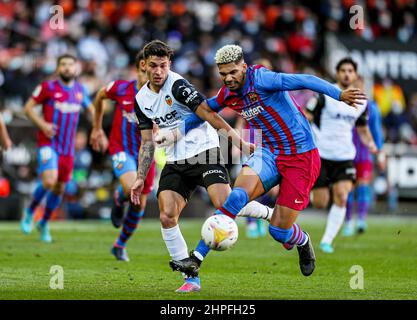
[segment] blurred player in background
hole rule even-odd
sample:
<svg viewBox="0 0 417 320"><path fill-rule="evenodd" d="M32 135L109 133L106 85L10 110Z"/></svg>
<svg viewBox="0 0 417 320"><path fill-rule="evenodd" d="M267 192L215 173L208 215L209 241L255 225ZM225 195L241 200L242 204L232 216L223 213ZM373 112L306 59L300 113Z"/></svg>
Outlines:
<svg viewBox="0 0 417 320"><path fill-rule="evenodd" d="M359 102L357 109L349 107L346 103L329 98L322 95L310 99L306 106L307 117L311 121L321 159L321 171L313 189L313 206L320 208L327 208L330 198L329 188L331 188L333 203L329 211L326 228L319 247L323 252L330 253L334 251L332 244L344 221L348 195L351 190L356 177L353 161L356 151L352 139L352 131L355 126L361 140L371 153L375 153L377 149L367 124L367 111L365 98ZM333 87L345 90L353 87L357 77L357 64L351 58L346 58L339 61L336 67L336 76L337 82Z"/></svg>
<svg viewBox="0 0 417 320"><path fill-rule="evenodd" d="M368 213L369 208L372 202L372 192L370 184L373 176L373 165L374 157L366 146L362 142L356 129L353 130L353 140L356 150L356 155L353 161L356 169L356 183L353 189L349 194L347 202L345 225L342 235L347 236L352 236L355 231L352 215L356 205L357 206L358 218L356 226L356 231L361 234L367 230L366 218ZM377 148L376 160L378 171L384 171L386 164L386 156L382 149L384 142L382 127L381 113L378 106L374 100L368 100L367 108L368 112L368 125ZM364 79L359 76L355 86L364 90Z"/></svg>
<svg viewBox="0 0 417 320"><path fill-rule="evenodd" d="M119 228L123 224L121 231L112 248L111 253L115 256L117 260L125 261L129 261L126 249L126 244L129 239L136 229L144 213L148 194L152 191L155 172L155 165L153 161L146 178L145 185L141 197L139 207L130 203L127 214L124 218L124 212L125 206L129 199L130 191L136 178L138 153L141 143L140 131L138 127L134 110L134 103L135 97L139 90L147 82L147 77L144 68L144 64L143 51L140 51L135 59L135 63L137 78L131 81L121 80L116 80L100 90L95 98L94 105L96 111L90 141L94 150L100 150L103 143L105 144L105 134L102 127L102 122L104 113L103 102L106 98L116 102L109 144L109 152L112 157L113 169L114 173L120 184L115 192L114 198L114 202L111 213L111 220L115 228Z"/></svg>
<svg viewBox="0 0 417 320"><path fill-rule="evenodd" d="M304 276L310 276L315 268L315 254L310 236L295 222L300 212L308 206L310 191L320 172L320 159L310 126L304 115L289 94L289 90L308 89L327 95L355 106L358 99L365 97L359 89L342 90L315 76L303 74L289 74L273 72L259 65L246 66L243 56L243 49L236 45L227 45L216 51L215 60L220 76L224 84L216 96L199 105L194 112L217 129L221 129L232 135L234 130L218 119L217 111L228 107L240 113L251 126L262 131L262 142L256 149L244 166L236 180L232 191L223 205L214 214L224 214L234 218L248 202L262 195L273 187L279 184L280 188L272 217L270 221L269 232L274 239L283 245L285 249L290 250L296 247L299 255L299 267ZM191 257L180 261L174 261L178 270L188 274L198 263ZM208 250L201 245L195 251L194 256L203 258ZM345 108L355 110L346 104Z"/></svg>
<svg viewBox="0 0 417 320"><path fill-rule="evenodd" d="M78 124L80 110L87 109L93 117L94 113L94 107L89 98L87 90L83 85L75 80L77 73L76 57L68 54L58 57L56 73L59 79L43 82L37 86L25 105L24 110L29 119L39 128L38 141L38 172L41 176L42 181L38 185L35 190L29 207L25 209L24 216L21 222L21 229L26 235L32 231L33 213L46 194L46 207L43 215L37 226L42 241L47 242L53 241L49 229L48 222L54 210L60 205L66 182L70 180L73 168L75 136ZM42 103L42 116L38 115L34 107Z"/></svg>

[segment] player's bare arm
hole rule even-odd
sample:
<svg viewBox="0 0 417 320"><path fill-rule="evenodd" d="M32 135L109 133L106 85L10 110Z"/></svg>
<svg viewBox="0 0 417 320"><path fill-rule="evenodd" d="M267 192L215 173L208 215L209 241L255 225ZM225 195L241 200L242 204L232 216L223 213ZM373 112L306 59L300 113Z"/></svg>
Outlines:
<svg viewBox="0 0 417 320"><path fill-rule="evenodd" d="M377 147L374 141L373 137L369 128L370 127L366 125L364 126L357 126L356 129L362 143L367 146L370 152L374 154L376 154L378 151Z"/></svg>
<svg viewBox="0 0 417 320"><path fill-rule="evenodd" d="M45 121L42 117L38 115L34 109L37 104L35 100L33 98L29 98L24 107L24 111L27 117L49 138L53 138L55 136L56 132L56 128L54 124Z"/></svg>
<svg viewBox="0 0 417 320"><path fill-rule="evenodd" d="M7 150L12 147L12 142L10 138L5 124L2 116L0 112L0 143L2 148L6 150Z"/></svg>
<svg viewBox="0 0 417 320"><path fill-rule="evenodd" d="M103 143L106 137L102 127L104 113L103 100L107 99L106 88L104 87L100 89L95 98L93 104L93 126L92 131L90 137L90 143L95 151L104 151L100 147L100 143Z"/></svg>
<svg viewBox="0 0 417 320"><path fill-rule="evenodd" d="M155 147L153 139L152 129L145 130L141 130L142 141L141 146L139 151L138 162L138 168L136 181L131 189L131 200L134 205L140 205L140 196L143 189L145 180L152 163L154 157Z"/></svg>

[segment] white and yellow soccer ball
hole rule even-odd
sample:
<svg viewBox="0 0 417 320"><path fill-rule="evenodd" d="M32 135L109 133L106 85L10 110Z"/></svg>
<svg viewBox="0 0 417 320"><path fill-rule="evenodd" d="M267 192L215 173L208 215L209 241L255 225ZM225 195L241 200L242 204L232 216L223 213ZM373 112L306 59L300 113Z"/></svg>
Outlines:
<svg viewBox="0 0 417 320"><path fill-rule="evenodd" d="M235 221L231 218L227 216L222 214L217 214L219 215L214 215L208 218L204 223L201 230L201 235L203 240L208 247L214 250L221 251L227 250L234 246L238 238L238 227Z"/></svg>

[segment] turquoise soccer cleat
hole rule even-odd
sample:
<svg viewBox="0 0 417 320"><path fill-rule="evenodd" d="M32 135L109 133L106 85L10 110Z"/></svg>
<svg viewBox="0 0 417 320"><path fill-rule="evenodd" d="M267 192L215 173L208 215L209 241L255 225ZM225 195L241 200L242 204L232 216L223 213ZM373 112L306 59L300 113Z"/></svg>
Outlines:
<svg viewBox="0 0 417 320"><path fill-rule="evenodd" d="M351 222L347 222L344 227L343 229L342 236L347 237L353 236L354 234L354 228Z"/></svg>
<svg viewBox="0 0 417 320"><path fill-rule="evenodd" d="M254 221L249 223L248 223L246 227L246 237L250 239L256 239L259 237L258 226L256 221Z"/></svg>
<svg viewBox="0 0 417 320"><path fill-rule="evenodd" d="M325 243L320 243L320 247L321 251L323 251L325 253L333 253L334 251L334 249L331 244Z"/></svg>
<svg viewBox="0 0 417 320"><path fill-rule="evenodd" d="M263 221L264 220L258 219L257 222L258 231L259 237L266 237L267 233L265 225Z"/></svg>
<svg viewBox="0 0 417 320"><path fill-rule="evenodd" d="M36 227L37 227L37 229L40 233L40 240L46 243L50 243L52 242L52 238L50 234L49 227L48 223L47 223L43 225L42 226L39 222Z"/></svg>
<svg viewBox="0 0 417 320"><path fill-rule="evenodd" d="M24 234L30 234L32 230L33 226L33 215L28 212L28 209L25 209L23 218L20 223L21 230L22 230Z"/></svg>

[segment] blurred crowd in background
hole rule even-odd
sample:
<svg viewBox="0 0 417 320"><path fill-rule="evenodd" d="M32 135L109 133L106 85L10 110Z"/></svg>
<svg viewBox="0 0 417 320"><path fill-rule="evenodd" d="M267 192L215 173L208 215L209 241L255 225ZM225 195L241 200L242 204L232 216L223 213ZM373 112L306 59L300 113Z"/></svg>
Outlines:
<svg viewBox="0 0 417 320"><path fill-rule="evenodd" d="M330 76L326 74L322 59L325 33L346 34L369 41L382 37L388 37L403 43L417 39L417 1L395 0L342 1L336 0L308 1L297 0L289 1L260 0L248 1L199 1L189 0L157 1L75 0L49 1L12 1L0 0L0 107L15 146L23 141L27 149L17 148L5 157L15 169L5 170L16 181L13 187L21 193L27 193L36 177L35 140L35 127L23 116L23 105L37 84L53 76L57 56L67 52L76 54L80 62L80 81L86 85L92 98L100 88L115 79L134 79L133 59L146 42L156 38L165 41L175 50L172 69L185 77L207 96L215 95L221 84L214 61L214 55L217 49L226 44L235 43L243 46L246 61L250 63L260 58L270 59L274 70L291 73L298 72L315 74L331 80ZM399 86L389 79L374 84L374 97L381 108L386 142L401 142L417 145L417 90L406 95ZM87 205L96 202L97 198L108 199L110 193L103 190L113 181L109 159L93 152L88 145L90 125L88 119L83 119L80 124L80 132L78 137L76 170L74 177L76 184L68 187L68 204L78 193L77 185L89 185L92 189L103 188L86 199ZM357 3L365 10L364 28L356 30L349 28L349 8ZM51 29L51 16L55 13L53 5L59 5L64 15L63 28ZM293 92L301 106L311 93ZM108 133L111 122L111 107L104 124ZM233 123L235 114L225 113L225 117ZM25 127L25 136L20 135ZM21 158L29 159L26 164Z"/></svg>

